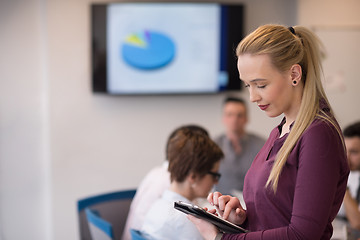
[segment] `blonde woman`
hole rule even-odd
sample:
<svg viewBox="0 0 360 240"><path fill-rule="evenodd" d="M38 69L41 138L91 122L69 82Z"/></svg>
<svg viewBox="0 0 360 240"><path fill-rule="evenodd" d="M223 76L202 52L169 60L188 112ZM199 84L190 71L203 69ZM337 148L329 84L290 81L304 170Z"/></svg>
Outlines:
<svg viewBox="0 0 360 240"><path fill-rule="evenodd" d="M250 100L255 103L270 117L285 116L280 124L272 130L267 141L254 160L245 178L244 195L247 211L243 209L238 199L218 192L212 193L208 196L208 201L215 206L223 217L250 230L248 234L222 234L212 225L202 220L188 216L195 224L205 239L317 239L330 239L333 231L331 224L339 209L345 192L349 171L342 134L323 89L321 81L322 70L321 63L321 43L309 29L298 26L289 28L279 25L263 25L242 40L236 50L239 74L250 94Z"/></svg>

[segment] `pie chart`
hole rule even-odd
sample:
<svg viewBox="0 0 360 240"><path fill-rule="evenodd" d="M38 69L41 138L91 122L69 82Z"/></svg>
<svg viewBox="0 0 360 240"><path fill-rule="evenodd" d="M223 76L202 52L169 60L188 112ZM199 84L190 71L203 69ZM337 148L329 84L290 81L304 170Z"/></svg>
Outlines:
<svg viewBox="0 0 360 240"><path fill-rule="evenodd" d="M146 30L140 33L132 33L127 36L122 44L121 50L121 54L123 59L126 63L132 67L143 70L152 70L156 69L161 68L167 65L174 59L175 53L175 45L172 39L168 36L162 33L154 31L148 31Z"/></svg>

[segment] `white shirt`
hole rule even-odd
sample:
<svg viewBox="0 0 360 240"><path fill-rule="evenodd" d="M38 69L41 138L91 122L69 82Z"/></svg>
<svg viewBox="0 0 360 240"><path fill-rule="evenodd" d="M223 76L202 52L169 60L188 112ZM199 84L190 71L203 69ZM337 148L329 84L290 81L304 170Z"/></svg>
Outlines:
<svg viewBox="0 0 360 240"><path fill-rule="evenodd" d="M130 228L140 230L144 220L145 215L153 203L158 199L159 199L164 191L169 188L170 184L170 174L167 169L168 169L168 161L165 161L162 165L154 168L147 174L140 184L132 201L123 234L123 240L131 240Z"/></svg>
<svg viewBox="0 0 360 240"><path fill-rule="evenodd" d="M166 190L163 194L161 198L156 201L152 206L148 212L144 220L143 226L141 230L148 236L152 239L161 240L182 240L186 239L197 240L203 240L202 236L198 231L195 226L191 221L187 219L187 215L179 210L174 209L174 201L182 201L190 203L191 201L176 193L170 190Z"/></svg>
<svg viewBox="0 0 360 240"><path fill-rule="evenodd" d="M348 179L348 187L352 197L355 198L356 198L357 190L360 184L359 180L360 176L360 172L358 171L350 171L350 173ZM338 216L344 217L346 216L345 212L345 208L343 202L341 206L341 207L338 213Z"/></svg>

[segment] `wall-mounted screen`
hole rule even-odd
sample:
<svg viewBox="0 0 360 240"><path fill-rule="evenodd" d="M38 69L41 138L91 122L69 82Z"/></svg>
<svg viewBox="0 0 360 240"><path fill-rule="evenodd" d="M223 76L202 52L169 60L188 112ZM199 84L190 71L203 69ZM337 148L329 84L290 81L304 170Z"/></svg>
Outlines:
<svg viewBox="0 0 360 240"><path fill-rule="evenodd" d="M217 92L240 90L241 86L236 67L235 47L243 36L243 5L227 5L215 3L129 3L120 3L96 4L91 5L92 49L92 87L94 92L102 92L117 95L139 95L182 94L219 93Z"/></svg>

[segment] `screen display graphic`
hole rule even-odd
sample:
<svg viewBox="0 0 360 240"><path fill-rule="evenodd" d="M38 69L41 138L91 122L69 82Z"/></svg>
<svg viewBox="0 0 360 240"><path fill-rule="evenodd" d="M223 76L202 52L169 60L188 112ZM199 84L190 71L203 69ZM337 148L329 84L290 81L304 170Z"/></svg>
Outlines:
<svg viewBox="0 0 360 240"><path fill-rule="evenodd" d="M215 93L230 90L240 90L240 82L236 66L235 47L242 38L243 24L243 5L223 5L218 3L170 2L147 3L143 2L120 2L117 3L93 4L91 9L92 23L92 74L93 92L102 92L115 95L147 95Z"/></svg>
<svg viewBox="0 0 360 240"><path fill-rule="evenodd" d="M130 34L126 39L122 46L121 50L121 54L125 62L131 66L139 69L146 70L150 70L160 68L166 65L171 62L174 57L175 53L175 46L173 41L167 36L161 33L150 31L145 30L140 33L136 34Z"/></svg>
<svg viewBox="0 0 360 240"><path fill-rule="evenodd" d="M113 93L170 93L194 91L216 91L218 86L219 68L219 54L218 49L220 38L219 27L220 9L216 4L166 4L156 3L148 4L144 3L124 4L111 4L108 8L108 15L107 19L108 25L107 33L108 37L108 92ZM130 36L134 43L141 43L135 46L127 44L121 46L122 42L129 43L129 34L138 33ZM123 58L119 58L119 47L122 51ZM177 56L174 55L175 45L177 49ZM143 29L152 29L147 32ZM152 71L144 71L144 69Z"/></svg>

